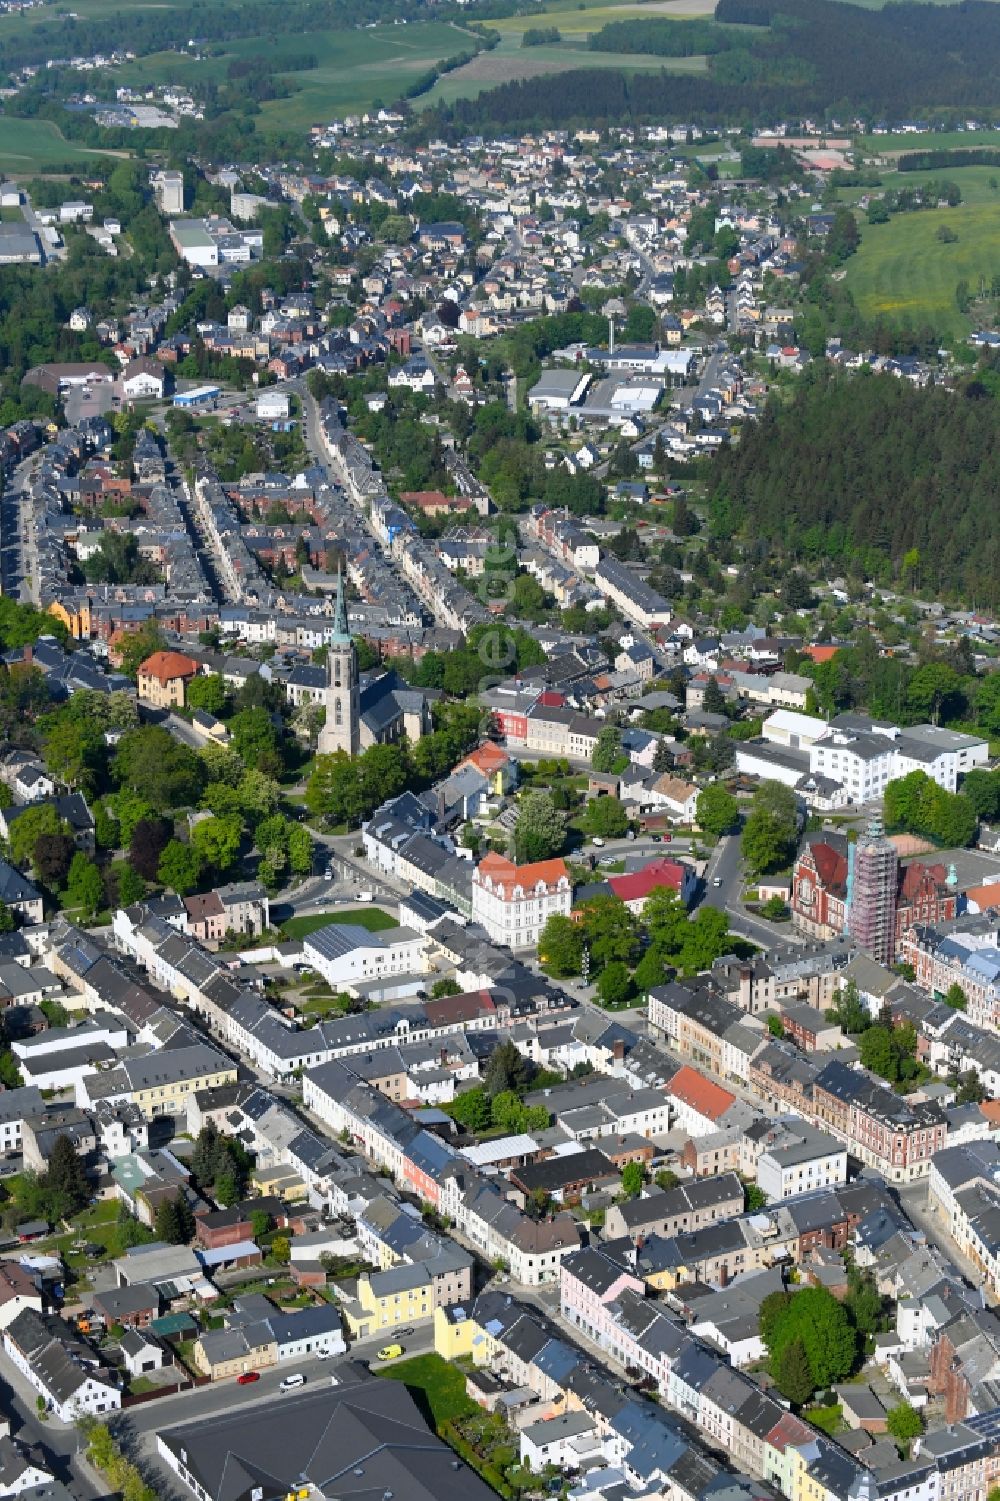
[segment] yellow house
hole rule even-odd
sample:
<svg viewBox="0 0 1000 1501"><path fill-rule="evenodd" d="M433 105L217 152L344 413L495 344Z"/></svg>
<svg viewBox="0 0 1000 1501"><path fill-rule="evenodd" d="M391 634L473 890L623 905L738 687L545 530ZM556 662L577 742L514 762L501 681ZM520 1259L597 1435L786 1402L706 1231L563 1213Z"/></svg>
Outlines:
<svg viewBox="0 0 1000 1501"><path fill-rule="evenodd" d="M358 1280L358 1297L344 1304L344 1314L351 1336L356 1339L363 1339L386 1333L415 1322L426 1322L435 1316L433 1278L423 1265L399 1265L385 1271L362 1275Z"/></svg>
<svg viewBox="0 0 1000 1501"><path fill-rule="evenodd" d="M194 1345L193 1358L198 1369L214 1381L237 1376L247 1371L263 1369L278 1363L278 1345L271 1336L256 1344L240 1329L222 1329L205 1332Z"/></svg>
<svg viewBox="0 0 1000 1501"><path fill-rule="evenodd" d="M487 1365L493 1358L496 1343L474 1319L467 1317L458 1320L454 1319L455 1307L436 1309L434 1313L434 1346L436 1353L450 1363L464 1357L471 1358L476 1365Z"/></svg>
<svg viewBox="0 0 1000 1501"><path fill-rule="evenodd" d="M48 612L63 624L74 639L89 639L91 631L90 599L84 596L67 596L66 601L53 600L48 607Z"/></svg>
<svg viewBox="0 0 1000 1501"><path fill-rule="evenodd" d="M301 1177L285 1167L275 1166L267 1169L257 1169L252 1176L252 1186L263 1196L278 1196L286 1203L299 1203L308 1197L306 1185Z"/></svg>
<svg viewBox="0 0 1000 1501"><path fill-rule="evenodd" d="M237 1066L200 1042L187 1048L165 1049L124 1064L124 1071L131 1088L131 1102L137 1105L147 1119L186 1112L188 1097L194 1093L237 1082Z"/></svg>
<svg viewBox="0 0 1000 1501"><path fill-rule="evenodd" d="M809 1467L817 1455L813 1444L791 1447L790 1456L786 1453L787 1475L790 1488L788 1492L789 1501L827 1501L829 1493L821 1481L809 1474Z"/></svg>

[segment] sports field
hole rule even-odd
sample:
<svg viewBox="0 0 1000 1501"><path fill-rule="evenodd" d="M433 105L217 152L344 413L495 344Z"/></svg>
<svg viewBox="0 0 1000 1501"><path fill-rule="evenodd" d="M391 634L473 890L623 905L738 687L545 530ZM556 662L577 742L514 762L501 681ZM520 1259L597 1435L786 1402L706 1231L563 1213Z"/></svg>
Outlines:
<svg viewBox="0 0 1000 1501"><path fill-rule="evenodd" d="M65 139L56 125L49 121L40 119L23 119L0 116L0 171L21 176L41 172L78 171L99 160L101 153L77 145Z"/></svg>
<svg viewBox="0 0 1000 1501"><path fill-rule="evenodd" d="M926 210L895 216L885 225L862 224L861 248L847 263L845 281L865 317L881 316L913 324L929 324L944 337L960 337L970 331L970 319L958 311L954 294L958 283L964 279L975 294L983 277L988 285L1000 269L1000 171L980 167L925 174L895 174L883 180L888 187L944 176L960 185L964 201L955 208ZM954 243L944 243L936 237L941 226L946 225L957 237ZM990 178L998 182L998 189L990 188Z"/></svg>

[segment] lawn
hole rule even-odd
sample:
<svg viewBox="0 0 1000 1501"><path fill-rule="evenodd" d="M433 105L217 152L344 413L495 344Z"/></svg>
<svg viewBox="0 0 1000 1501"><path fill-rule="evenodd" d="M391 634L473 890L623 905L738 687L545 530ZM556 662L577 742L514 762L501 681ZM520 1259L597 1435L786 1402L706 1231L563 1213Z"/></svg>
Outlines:
<svg viewBox="0 0 1000 1501"><path fill-rule="evenodd" d="M378 907L362 907L346 910L342 908L329 912L312 914L291 918L283 924L281 930L288 941L299 941L320 928L334 924L361 926L371 932L379 932L398 926L397 920Z"/></svg>
<svg viewBox="0 0 1000 1501"><path fill-rule="evenodd" d="M78 171L96 163L102 154L67 141L54 123L41 119L22 119L3 116L0 120L0 170L11 174L30 175L41 172Z"/></svg>
<svg viewBox="0 0 1000 1501"><path fill-rule="evenodd" d="M964 279L975 294L983 276L988 286L997 268L997 242L1000 231L1000 194L988 188L989 168L968 168L941 174L961 185L964 201L953 209L934 209L899 215L882 225L863 224L860 249L847 265L846 282L861 313L868 318L881 317L916 324L930 323L942 337L962 337L970 331L970 319L958 311L955 299L956 284ZM954 243L941 243L936 232L944 224L958 237ZM922 174L903 174L903 178L919 181Z"/></svg>
<svg viewBox="0 0 1000 1501"><path fill-rule="evenodd" d="M437 1354L430 1353L380 1367L379 1375L402 1381L418 1400L422 1397L434 1426L438 1427L444 1422L470 1416L477 1411L476 1405L466 1394L464 1373Z"/></svg>
<svg viewBox="0 0 1000 1501"><path fill-rule="evenodd" d="M802 1417L831 1436L843 1428L842 1409L839 1404L829 1407L814 1407L803 1409Z"/></svg>
<svg viewBox="0 0 1000 1501"><path fill-rule="evenodd" d="M129 84L178 84L196 91L201 84L222 82L233 59L258 56L264 44L274 72L291 88L290 97L266 101L257 122L257 133L302 129L350 113L364 111L379 100L387 104L397 99L405 86L439 60L473 48L475 39L459 25L436 21L343 30L327 29L278 37L235 38L221 54L200 59L166 50L131 62L115 74ZM317 60L316 68L282 74L282 61L300 55L305 47Z"/></svg>

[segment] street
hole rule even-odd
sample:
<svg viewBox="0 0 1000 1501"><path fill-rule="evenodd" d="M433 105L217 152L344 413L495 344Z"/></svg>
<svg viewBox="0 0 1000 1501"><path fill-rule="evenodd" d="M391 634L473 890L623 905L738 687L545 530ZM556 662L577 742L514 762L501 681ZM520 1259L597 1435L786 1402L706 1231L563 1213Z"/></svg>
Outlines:
<svg viewBox="0 0 1000 1501"><path fill-rule="evenodd" d="M742 873L739 835L733 834L721 837L708 862L704 875L704 888L695 905L706 905L714 907L726 913L732 931L745 936L766 950L776 944L797 944L804 941L789 923L776 924L746 912L740 902L742 887Z"/></svg>
<svg viewBox="0 0 1000 1501"><path fill-rule="evenodd" d="M297 1371L306 1377L306 1388L331 1382L348 1359L371 1363L375 1373L388 1368L375 1360L377 1350L386 1343L402 1343L406 1357L428 1353L433 1350L433 1322L414 1326L414 1334L405 1336L388 1329L376 1336L353 1344L347 1355L323 1360L313 1357L284 1362L262 1371L257 1382L241 1387L234 1377L125 1410L112 1418L109 1426L130 1460L138 1464L154 1488L159 1501L190 1501L190 1494L157 1456L156 1434L174 1426L236 1410L245 1411L282 1401L293 1402L300 1387L286 1394L280 1391L281 1380Z"/></svg>
<svg viewBox="0 0 1000 1501"><path fill-rule="evenodd" d="M0 1346L0 1381L5 1388L5 1404L11 1411L11 1435L28 1446L40 1448L47 1457L51 1470L78 1501L96 1501L108 1495L108 1489L95 1474L81 1454L82 1436L75 1426L68 1426L51 1417L44 1420L39 1416L36 1404L36 1393Z"/></svg>

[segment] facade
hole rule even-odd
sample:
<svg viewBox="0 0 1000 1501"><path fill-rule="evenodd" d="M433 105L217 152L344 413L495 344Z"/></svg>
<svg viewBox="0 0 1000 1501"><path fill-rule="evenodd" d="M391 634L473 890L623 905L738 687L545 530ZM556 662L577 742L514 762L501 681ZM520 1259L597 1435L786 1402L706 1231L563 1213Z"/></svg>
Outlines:
<svg viewBox="0 0 1000 1501"><path fill-rule="evenodd" d="M549 917L555 914L569 916L572 903L572 891L567 867L561 858L520 866L499 855L491 854L484 858L474 870L472 880L472 915L486 930L493 942L515 949L537 946L540 933Z"/></svg>
<svg viewBox="0 0 1000 1501"><path fill-rule="evenodd" d="M185 704L186 686L199 673L199 663L181 653L170 651L158 651L148 658L140 665L137 675L138 696L141 701L157 708L181 707Z"/></svg>
<svg viewBox="0 0 1000 1501"><path fill-rule="evenodd" d="M865 837L852 847L843 835L828 833L808 836L800 848L793 868L791 899L792 920L798 930L824 942L849 933L862 949L883 964L890 964L902 954L907 933L917 924L936 924L955 918L960 900L955 868L917 860L901 866L891 841L882 837L880 826L874 823Z"/></svg>
<svg viewBox="0 0 1000 1501"><path fill-rule="evenodd" d="M800 1123L793 1130L799 1139L777 1143L762 1153L757 1162L757 1184L772 1203L817 1190L840 1187L847 1182L847 1147L828 1133Z"/></svg>

